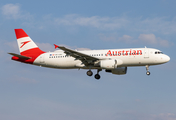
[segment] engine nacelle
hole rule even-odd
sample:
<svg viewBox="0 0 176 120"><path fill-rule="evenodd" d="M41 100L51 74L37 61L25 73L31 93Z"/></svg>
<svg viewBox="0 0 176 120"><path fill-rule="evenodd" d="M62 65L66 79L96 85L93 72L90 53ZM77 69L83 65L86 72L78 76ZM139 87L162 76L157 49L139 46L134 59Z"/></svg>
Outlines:
<svg viewBox="0 0 176 120"><path fill-rule="evenodd" d="M114 69L118 67L116 66L123 64L123 61L121 60L117 60L114 59L110 60L101 60L100 63L100 67L103 69Z"/></svg>
<svg viewBox="0 0 176 120"><path fill-rule="evenodd" d="M127 67L117 67L117 68L109 70L107 69L104 71L112 73L113 74L119 75L123 75L127 73Z"/></svg>

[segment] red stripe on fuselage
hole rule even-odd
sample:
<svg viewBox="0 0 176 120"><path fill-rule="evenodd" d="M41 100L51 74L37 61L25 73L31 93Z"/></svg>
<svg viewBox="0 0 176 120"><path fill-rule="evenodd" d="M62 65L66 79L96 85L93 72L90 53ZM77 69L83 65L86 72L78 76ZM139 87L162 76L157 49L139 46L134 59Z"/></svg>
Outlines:
<svg viewBox="0 0 176 120"><path fill-rule="evenodd" d="M21 38L25 37L29 37L23 29L15 29L16 38L18 39Z"/></svg>
<svg viewBox="0 0 176 120"><path fill-rule="evenodd" d="M31 59L25 60L26 59L21 59L17 57L13 56L12 59L13 60L26 63L33 64L33 63L37 57L44 53L46 52L44 52L37 47L38 48L33 48L25 51L20 53L22 54L21 55L28 57L31 57Z"/></svg>

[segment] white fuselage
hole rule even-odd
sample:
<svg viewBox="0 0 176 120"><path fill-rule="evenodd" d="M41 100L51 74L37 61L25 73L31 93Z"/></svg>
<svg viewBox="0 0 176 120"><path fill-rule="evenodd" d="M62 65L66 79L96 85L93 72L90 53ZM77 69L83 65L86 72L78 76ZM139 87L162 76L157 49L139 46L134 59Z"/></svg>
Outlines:
<svg viewBox="0 0 176 120"><path fill-rule="evenodd" d="M132 49L112 49L100 50L96 50L78 51L80 52L88 55L93 56L100 59L106 59L104 60L112 59L119 60L119 63L117 67L139 66L154 65L162 64L167 62L170 60L169 56L166 55L159 51L160 50L149 48L136 48ZM42 54L35 60L33 64L45 67L55 68L62 69L77 69L75 68L89 69L89 67L87 67L79 60L75 59L75 58L68 55L68 57L62 50L58 50L54 52L50 52ZM96 66L92 66L92 69L97 69L101 68Z"/></svg>

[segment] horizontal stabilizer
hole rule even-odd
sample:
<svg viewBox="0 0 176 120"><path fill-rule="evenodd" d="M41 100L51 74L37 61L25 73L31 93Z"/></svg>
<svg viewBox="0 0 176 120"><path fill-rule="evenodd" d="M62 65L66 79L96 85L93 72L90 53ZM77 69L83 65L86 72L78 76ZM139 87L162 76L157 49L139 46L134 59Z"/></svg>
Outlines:
<svg viewBox="0 0 176 120"><path fill-rule="evenodd" d="M31 59L31 57L23 56L18 54L12 53L7 53L9 54L17 57L21 59L27 59L25 60L30 59Z"/></svg>

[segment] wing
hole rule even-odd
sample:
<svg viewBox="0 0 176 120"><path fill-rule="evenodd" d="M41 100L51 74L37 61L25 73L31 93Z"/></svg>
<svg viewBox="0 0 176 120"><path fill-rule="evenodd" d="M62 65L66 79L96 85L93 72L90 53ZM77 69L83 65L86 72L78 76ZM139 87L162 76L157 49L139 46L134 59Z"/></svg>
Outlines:
<svg viewBox="0 0 176 120"><path fill-rule="evenodd" d="M64 53L71 56L75 58L75 60L78 60L83 61L81 62L87 66L93 64L95 63L93 62L100 60L99 58L88 55L74 50L72 50L62 46L58 46L54 44L56 49L57 48L58 48L64 51Z"/></svg>
<svg viewBox="0 0 176 120"><path fill-rule="evenodd" d="M9 54L17 57L23 59L30 59L30 57L24 56L18 54L12 53L7 53Z"/></svg>

